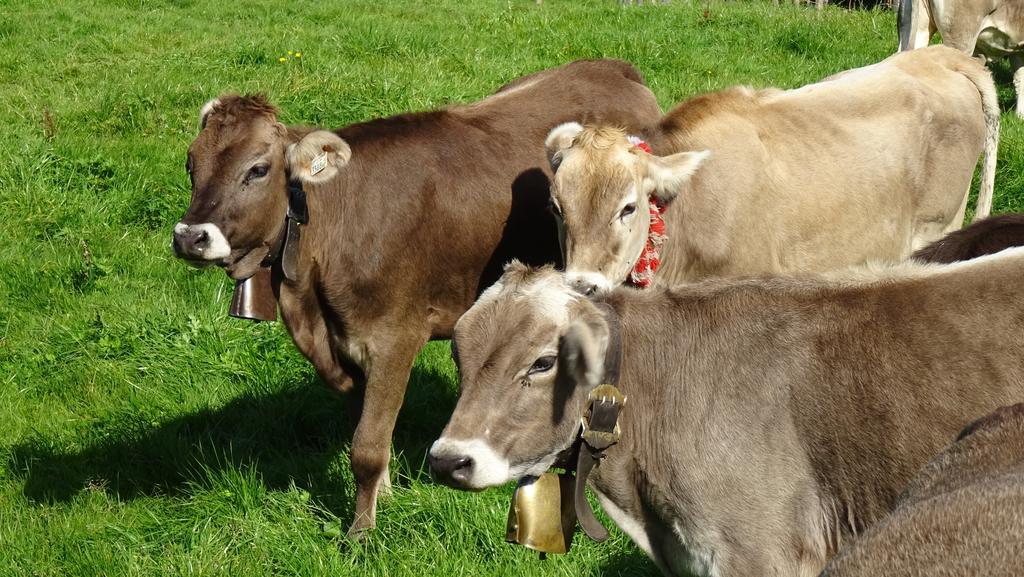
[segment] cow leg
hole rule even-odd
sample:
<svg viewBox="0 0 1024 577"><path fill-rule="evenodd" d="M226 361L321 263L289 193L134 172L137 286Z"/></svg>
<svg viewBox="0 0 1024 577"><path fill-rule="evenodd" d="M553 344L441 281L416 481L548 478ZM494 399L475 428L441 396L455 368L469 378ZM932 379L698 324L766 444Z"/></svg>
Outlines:
<svg viewBox="0 0 1024 577"><path fill-rule="evenodd" d="M333 353L330 335L320 309L306 307L302 298L283 285L280 290L279 301L282 319L297 348L311 362L321 379L328 386L346 394L353 389L354 381L351 375L338 361Z"/></svg>
<svg viewBox="0 0 1024 577"><path fill-rule="evenodd" d="M417 353L427 340L427 336L416 335L409 337L394 339L386 349L372 353L373 361L367 377L362 404L363 408L353 439L351 462L356 484L356 498L354 519L348 533L350 538L361 539L369 529L375 527L377 497L381 489L388 490L391 482L388 478L391 440L396 420L403 401L411 369ZM388 331L374 331L375 334L387 334Z"/></svg>
<svg viewBox="0 0 1024 577"><path fill-rule="evenodd" d="M927 0L905 0L903 1L913 3L911 21L909 24L910 29L909 38L910 45L906 49L914 49L928 46L930 40L937 30L935 23L935 14L932 14L931 7L931 3Z"/></svg>
<svg viewBox="0 0 1024 577"><path fill-rule="evenodd" d="M1016 96L1016 113L1019 117L1024 118L1024 56L1017 54L1011 55L1011 62L1014 69L1013 80Z"/></svg>
<svg viewBox="0 0 1024 577"><path fill-rule="evenodd" d="M943 236L961 229L963 227L967 207L971 190L971 184L969 183L957 213L953 219L942 232L942 236ZM925 243L920 247L913 249L917 250L939 239L939 237L931 239L925 239Z"/></svg>

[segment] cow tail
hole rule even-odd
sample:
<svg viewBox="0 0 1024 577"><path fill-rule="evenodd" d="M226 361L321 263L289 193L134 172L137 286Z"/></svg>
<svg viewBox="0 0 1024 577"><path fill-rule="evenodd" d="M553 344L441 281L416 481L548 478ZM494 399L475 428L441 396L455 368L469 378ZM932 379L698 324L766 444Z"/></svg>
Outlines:
<svg viewBox="0 0 1024 577"><path fill-rule="evenodd" d="M983 113L986 127L986 134L984 146L984 156L976 209L972 223L988 216L991 212L996 168L1000 127L1000 111L995 84L990 73L986 67L975 61L978 65L961 71L976 87L981 97Z"/></svg>
<svg viewBox="0 0 1024 577"><path fill-rule="evenodd" d="M916 0L896 0L897 31L898 33L898 51L903 51L911 49L911 36L913 32L913 5Z"/></svg>

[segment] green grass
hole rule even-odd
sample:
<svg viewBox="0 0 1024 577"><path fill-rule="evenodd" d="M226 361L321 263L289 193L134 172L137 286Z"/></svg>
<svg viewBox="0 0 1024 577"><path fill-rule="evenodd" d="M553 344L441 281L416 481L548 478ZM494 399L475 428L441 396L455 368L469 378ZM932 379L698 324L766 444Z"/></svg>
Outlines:
<svg viewBox="0 0 1024 577"><path fill-rule="evenodd" d="M450 1L433 4L369 1L215 2L210 0L75 2L33 1L0 3L0 371L0 575L329 574L344 575L653 575L654 566L619 531L603 546L577 539L572 553L540 562L530 552L501 542L510 488L466 495L430 484L423 457L454 405L457 385L446 342L432 344L420 355L394 440L393 495L381 502L378 528L362 546L340 538L352 517L353 486L347 458L351 427L342 398L323 388L279 324L251 324L226 317L231 284L221 272L192 270L172 258L168 247L171 228L188 205L188 180L182 166L202 102L224 91L264 91L283 108L283 121L337 126L376 116L477 99L519 75L582 57L615 56L636 63L665 108L692 94L736 84L798 86L836 71L878 61L897 44L892 13L804 9L760 3L676 2L669 6L621 8L613 0L531 2ZM1005 113L995 210L1024 212L1024 126ZM1003 65L1001 97L1005 108L1014 102ZM279 62L289 49L304 55Z"/></svg>

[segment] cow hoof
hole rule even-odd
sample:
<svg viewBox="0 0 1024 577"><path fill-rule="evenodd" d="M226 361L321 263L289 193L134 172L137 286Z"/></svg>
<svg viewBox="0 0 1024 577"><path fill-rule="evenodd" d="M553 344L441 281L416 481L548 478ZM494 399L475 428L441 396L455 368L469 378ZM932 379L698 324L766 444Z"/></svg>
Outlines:
<svg viewBox="0 0 1024 577"><path fill-rule="evenodd" d="M365 543L370 532L374 528L371 526L363 526L361 527L354 523L347 533L348 542L360 544ZM342 544L338 546L345 546Z"/></svg>

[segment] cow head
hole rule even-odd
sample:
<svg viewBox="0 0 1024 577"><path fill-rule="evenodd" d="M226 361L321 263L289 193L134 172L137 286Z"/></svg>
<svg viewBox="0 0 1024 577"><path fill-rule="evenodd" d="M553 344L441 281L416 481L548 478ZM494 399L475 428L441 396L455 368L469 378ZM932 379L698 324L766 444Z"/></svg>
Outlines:
<svg viewBox="0 0 1024 577"><path fill-rule="evenodd" d="M175 225L172 245L176 256L198 266L213 264L223 267L230 276L237 279L247 278L256 272L282 236L287 204L287 183L285 153L290 140L288 129L277 120L277 110L261 96L228 95L212 100L203 106L200 113L200 132L189 148L186 167L191 180L192 195L190 206L180 222Z"/></svg>
<svg viewBox="0 0 1024 577"><path fill-rule="evenodd" d="M552 208L559 220L564 260L570 283L586 295L598 288L606 288L623 283L642 253L649 234L649 201L669 204L680 192L693 174L709 155L709 151L679 153L661 157L648 153L631 143L624 131L608 127L586 128L576 123L567 123L553 129L545 141L548 157L555 174L551 189Z"/></svg>
<svg viewBox="0 0 1024 577"><path fill-rule="evenodd" d="M531 269L513 261L499 281L487 290L456 324L452 351L460 370L461 396L445 430L429 451L429 461L434 478L458 489L482 489L526 476L539 476L554 464L559 455L573 444L589 391L603 375L603 357L607 348L609 329L603 315L595 305L571 289L563 274L550 267Z"/></svg>

